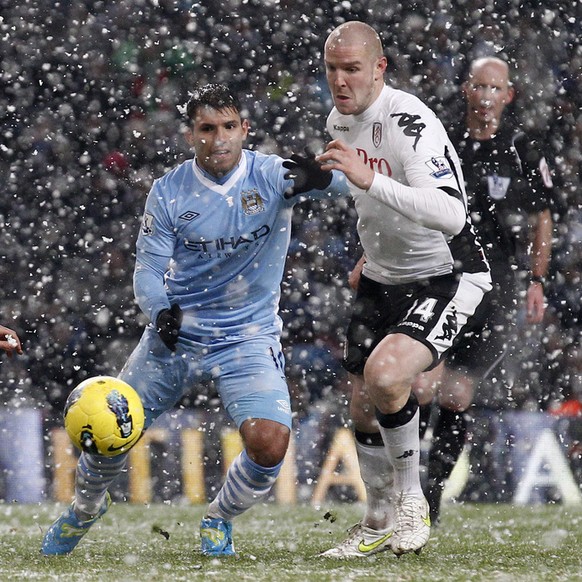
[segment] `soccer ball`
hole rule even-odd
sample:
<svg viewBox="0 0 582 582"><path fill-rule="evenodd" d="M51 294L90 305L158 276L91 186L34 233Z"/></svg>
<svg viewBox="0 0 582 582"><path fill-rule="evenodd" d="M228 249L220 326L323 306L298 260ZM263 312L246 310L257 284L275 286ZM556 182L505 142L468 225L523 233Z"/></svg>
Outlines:
<svg viewBox="0 0 582 582"><path fill-rule="evenodd" d="M69 395L65 404L64 417L65 428L74 445L80 450L93 454L112 457L128 451L139 439L143 431L144 423L144 410L140 397L132 387L120 379L107 376L98 376L87 379L79 384Z"/></svg>

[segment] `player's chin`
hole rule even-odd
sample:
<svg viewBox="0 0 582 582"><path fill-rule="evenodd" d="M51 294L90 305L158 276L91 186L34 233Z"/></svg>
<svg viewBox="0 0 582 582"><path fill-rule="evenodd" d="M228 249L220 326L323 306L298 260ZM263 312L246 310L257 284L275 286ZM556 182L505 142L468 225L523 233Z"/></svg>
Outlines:
<svg viewBox="0 0 582 582"><path fill-rule="evenodd" d="M231 171L234 167L236 163L232 156L220 156L212 160L211 165L213 169L215 174L223 175Z"/></svg>
<svg viewBox="0 0 582 582"><path fill-rule="evenodd" d="M348 114L352 114L355 108L355 105L352 99L339 97L334 97L334 104L336 108L340 113L348 115Z"/></svg>

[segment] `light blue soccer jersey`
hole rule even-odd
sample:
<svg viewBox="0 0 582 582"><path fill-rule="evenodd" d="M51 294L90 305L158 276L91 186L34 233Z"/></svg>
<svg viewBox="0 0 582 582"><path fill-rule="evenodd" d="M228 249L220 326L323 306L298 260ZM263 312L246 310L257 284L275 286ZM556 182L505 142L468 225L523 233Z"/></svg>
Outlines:
<svg viewBox="0 0 582 582"><path fill-rule="evenodd" d="M259 333L280 333L282 320L277 315L282 277L291 235L291 212L297 198L285 199L284 192L293 186L293 181L284 179L285 169L279 156L244 150L240 162L227 176L218 180L201 169L194 160L188 160L155 181L147 199L142 226L138 238L134 285L137 302L153 323L161 310L176 302L181 306L184 316L179 340L207 343L235 341ZM308 197L325 198L348 194L348 186L343 174L335 172L328 190L307 192Z"/></svg>

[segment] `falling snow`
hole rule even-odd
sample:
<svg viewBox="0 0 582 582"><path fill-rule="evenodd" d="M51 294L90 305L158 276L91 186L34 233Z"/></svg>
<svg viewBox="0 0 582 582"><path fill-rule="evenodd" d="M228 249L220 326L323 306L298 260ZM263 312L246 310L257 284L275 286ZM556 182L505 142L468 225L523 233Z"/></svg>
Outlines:
<svg viewBox="0 0 582 582"><path fill-rule="evenodd" d="M0 28L0 152L0 248L3 279L1 299L2 322L19 331L26 355L2 363L1 396L7 406L42 409L45 429L59 424L63 403L71 389L87 376L116 373L138 339L146 321L134 302L132 287L133 253L143 205L152 180L189 155L179 110L196 84L211 81L231 82L242 95L252 125L248 147L286 156L307 146L318 152L326 144L325 118L331 106L322 65L322 47L327 32L345 20L360 19L373 24L382 35L389 61L388 81L419 96L444 118L453 115L467 62L479 55L500 54L512 64L518 96L512 112L527 131L539 137L553 166L560 196L555 205L556 239L546 325L535 332L524 332L522 352L511 393L498 395L505 408L542 411L571 397L582 398L582 353L580 349L580 274L582 266L582 149L582 5L579 1L435 0L422 2L238 0L223 2L194 2L186 0L121 0L117 1L23 0L1 3ZM343 426L347 421L346 377L339 364L351 296L346 277L359 255L353 208L347 203L312 203L300 204L294 215L294 235L282 288L281 313L296 420L309 439L324 438L315 428ZM214 401L212 386L186 394L181 407L197 410ZM305 483L312 479L324 441L298 458ZM212 466L215 453L209 452L206 461Z"/></svg>

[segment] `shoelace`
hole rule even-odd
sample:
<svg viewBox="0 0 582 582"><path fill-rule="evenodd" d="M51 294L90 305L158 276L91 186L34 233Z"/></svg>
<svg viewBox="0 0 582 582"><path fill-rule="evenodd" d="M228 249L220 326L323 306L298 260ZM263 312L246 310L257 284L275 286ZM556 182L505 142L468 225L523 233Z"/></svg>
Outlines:
<svg viewBox="0 0 582 582"><path fill-rule="evenodd" d="M361 528L361 524L360 523L356 523L348 529L347 534L348 532L348 536L347 538L344 542L344 544L354 539L358 534Z"/></svg>
<svg viewBox="0 0 582 582"><path fill-rule="evenodd" d="M409 527L414 525L414 522L418 512L418 505L414 497L401 493L399 500L399 510L397 513L399 525Z"/></svg>

